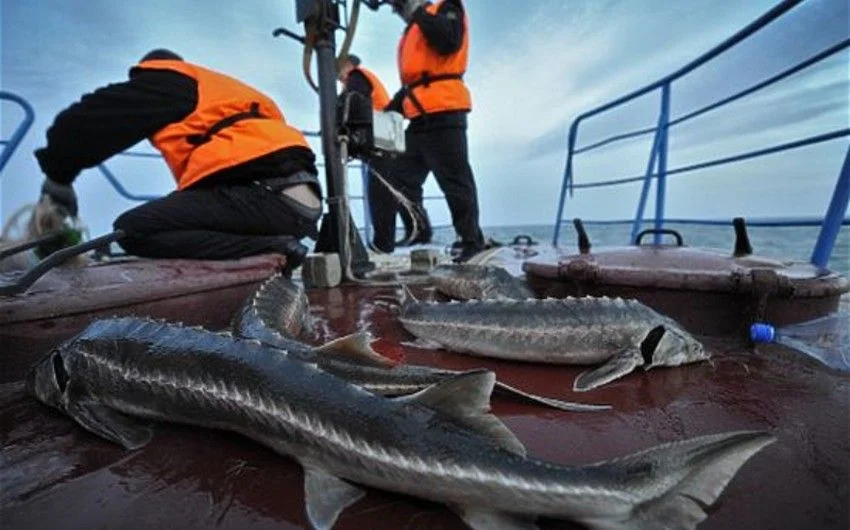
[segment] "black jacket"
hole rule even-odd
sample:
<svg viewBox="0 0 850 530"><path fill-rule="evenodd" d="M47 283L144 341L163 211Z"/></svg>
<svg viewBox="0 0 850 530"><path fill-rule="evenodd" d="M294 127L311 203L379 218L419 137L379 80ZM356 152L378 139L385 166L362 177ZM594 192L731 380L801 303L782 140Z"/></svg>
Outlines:
<svg viewBox="0 0 850 530"><path fill-rule="evenodd" d="M82 170L94 166L150 137L169 124L181 121L194 111L198 101L197 81L176 71L133 68L127 81L108 85L83 96L80 100L58 114L47 132L47 146L34 151L44 175L58 183L71 184ZM195 186L209 186L224 183L237 183L283 176L302 170L317 174L314 153L300 146L281 150L208 176L198 182Z"/></svg>

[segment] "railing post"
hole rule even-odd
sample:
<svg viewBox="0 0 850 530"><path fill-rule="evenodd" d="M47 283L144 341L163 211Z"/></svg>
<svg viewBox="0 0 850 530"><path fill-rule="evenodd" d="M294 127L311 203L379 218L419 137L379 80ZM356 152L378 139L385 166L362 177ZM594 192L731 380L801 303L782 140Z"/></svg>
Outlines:
<svg viewBox="0 0 850 530"><path fill-rule="evenodd" d="M655 167L660 144L663 118L663 99L655 134L653 140L652 146L639 201L630 236L630 243L634 244L641 228L650 185L651 185L653 173Z"/></svg>
<svg viewBox="0 0 850 530"><path fill-rule="evenodd" d="M843 220L846 215L850 198L850 147L849 147L831 200L812 254L811 263L820 268L825 269L828 263Z"/></svg>
<svg viewBox="0 0 850 530"><path fill-rule="evenodd" d="M364 235L367 247L372 239L371 228L371 212L368 197L369 197L368 188L370 184L369 180L370 176L370 169L368 164L364 161L361 164L361 187L363 198L363 207L364 217L363 221L364 229Z"/></svg>
<svg viewBox="0 0 850 530"><path fill-rule="evenodd" d="M0 146L4 146L0 152L0 174L7 163L34 121L35 115L33 108L26 100L10 92L0 91L0 99L7 100L14 102L21 106L25 114L24 118L9 139L4 141L0 141Z"/></svg>
<svg viewBox="0 0 850 530"><path fill-rule="evenodd" d="M659 230L663 227L665 211L666 191L667 165L669 119L670 97L670 83L668 82L662 86L662 104L659 128L658 165L658 170L656 188L656 198L655 229ZM659 246L662 235L657 231L654 236L654 243Z"/></svg>
<svg viewBox="0 0 850 530"><path fill-rule="evenodd" d="M553 246L557 246L559 238L567 189L572 177L572 163L574 152L578 124L580 120L576 120L571 124L568 141L568 152L562 185L558 208L556 214L553 239Z"/></svg>

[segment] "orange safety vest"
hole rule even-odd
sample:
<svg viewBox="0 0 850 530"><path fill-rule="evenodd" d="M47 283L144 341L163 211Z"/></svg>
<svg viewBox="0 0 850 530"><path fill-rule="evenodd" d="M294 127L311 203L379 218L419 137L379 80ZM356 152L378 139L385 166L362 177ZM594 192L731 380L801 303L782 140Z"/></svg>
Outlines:
<svg viewBox="0 0 850 530"><path fill-rule="evenodd" d="M288 125L279 109L271 99L255 89L231 77L187 62L171 60L151 60L138 63L137 68L175 71L197 80L198 100L195 110L181 121L167 125L152 136L149 140L163 155L177 183L179 191L214 173L289 147L309 147L305 137L299 130Z"/></svg>
<svg viewBox="0 0 850 530"><path fill-rule="evenodd" d="M390 97L388 91L376 75L371 71L363 67L360 66L353 68L363 74L368 80L372 88L372 97L373 109L381 111L390 103Z"/></svg>
<svg viewBox="0 0 850 530"><path fill-rule="evenodd" d="M398 62L401 81L407 92L403 105L404 116L412 119L424 113L432 113L448 111L471 111L471 95L462 78L468 66L469 44L469 28L468 17L464 13L464 32L462 45L458 51L448 56L440 55L428 45L424 35L417 24L411 24L401 39L398 50ZM425 7L428 13L434 15L445 0L430 4Z"/></svg>

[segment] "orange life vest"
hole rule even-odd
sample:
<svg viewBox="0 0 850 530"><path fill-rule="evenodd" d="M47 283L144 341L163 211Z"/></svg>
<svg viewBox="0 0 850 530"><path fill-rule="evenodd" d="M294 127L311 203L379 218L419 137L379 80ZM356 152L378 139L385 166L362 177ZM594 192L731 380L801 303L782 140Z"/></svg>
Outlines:
<svg viewBox="0 0 850 530"><path fill-rule="evenodd" d="M426 38L417 24L411 24L401 39L398 50L398 62L401 82L408 92L403 104L404 116L411 119L425 113L432 113L448 111L471 111L471 95L462 78L468 66L469 44L469 27L468 18L464 13L464 28L463 41L459 50L448 56L440 55L428 45ZM428 13L434 15L445 0L424 7Z"/></svg>
<svg viewBox="0 0 850 530"><path fill-rule="evenodd" d="M187 62L170 60L150 60L139 63L136 68L176 71L197 80L198 99L196 109L182 121L170 124L151 136L150 141L163 155L177 183L177 188L181 190L216 172L285 148L298 146L310 148L301 131L286 124L283 114L271 99L255 89L231 77Z"/></svg>
<svg viewBox="0 0 850 530"><path fill-rule="evenodd" d="M374 110L382 110L390 103L390 97L386 88L376 75L371 71L361 66L353 68L363 74L368 80L372 88L372 101Z"/></svg>

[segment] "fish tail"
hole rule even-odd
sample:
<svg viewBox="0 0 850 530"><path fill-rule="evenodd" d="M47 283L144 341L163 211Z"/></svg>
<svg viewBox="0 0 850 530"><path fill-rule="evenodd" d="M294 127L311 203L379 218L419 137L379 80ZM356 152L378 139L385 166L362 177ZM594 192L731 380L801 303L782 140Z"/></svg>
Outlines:
<svg viewBox="0 0 850 530"><path fill-rule="evenodd" d="M627 487L631 484L633 490L647 492L644 498L639 500L628 513L611 518L604 514L597 519L585 521L591 528L602 530L694 530L697 524L707 517L706 509L711 506L744 463L763 448L775 441L773 436L764 432L742 431L701 437L658 446L624 458L600 463L595 466L612 467L611 471L621 474L625 471Z"/></svg>

